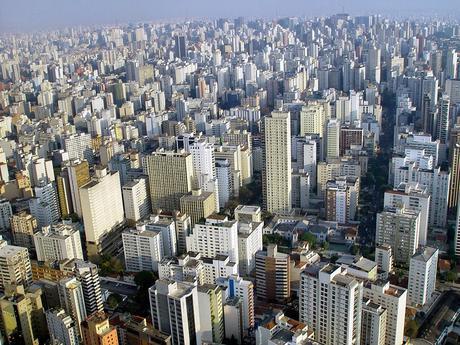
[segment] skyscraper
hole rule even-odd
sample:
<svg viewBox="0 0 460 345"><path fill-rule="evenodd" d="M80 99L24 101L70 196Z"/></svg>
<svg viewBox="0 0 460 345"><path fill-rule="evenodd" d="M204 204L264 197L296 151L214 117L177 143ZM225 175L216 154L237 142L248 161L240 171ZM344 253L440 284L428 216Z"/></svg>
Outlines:
<svg viewBox="0 0 460 345"><path fill-rule="evenodd" d="M187 47L186 36L182 34L178 34L174 36L175 46L175 48L174 53L176 58L182 59L187 57Z"/></svg>
<svg viewBox="0 0 460 345"><path fill-rule="evenodd" d="M291 143L290 112L273 111L270 116L266 116L263 121L262 132L263 159L264 165L262 174L263 194L263 205L265 210L272 213L286 213L290 211L292 206L291 193Z"/></svg>

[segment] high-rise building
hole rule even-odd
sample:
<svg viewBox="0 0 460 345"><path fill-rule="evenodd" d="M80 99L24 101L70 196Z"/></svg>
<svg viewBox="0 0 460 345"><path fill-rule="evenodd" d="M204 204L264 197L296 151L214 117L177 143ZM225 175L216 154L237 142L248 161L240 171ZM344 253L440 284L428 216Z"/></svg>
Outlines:
<svg viewBox="0 0 460 345"><path fill-rule="evenodd" d="M450 99L447 94L443 94L440 98L438 106L439 108L437 115L437 120L436 127L437 133L436 138L443 144L448 143L449 132L450 128Z"/></svg>
<svg viewBox="0 0 460 345"><path fill-rule="evenodd" d="M68 136L63 139L63 146L64 150L68 153L70 160L75 159L86 160L90 163L93 163L94 155L91 143L91 135L84 133L74 134Z"/></svg>
<svg viewBox="0 0 460 345"><path fill-rule="evenodd" d="M364 285L363 296L377 305L381 306L387 310L386 325L385 345L402 345L404 338L404 330L406 306L407 291L405 289L392 285L388 282L380 281L373 282L367 281Z"/></svg>
<svg viewBox="0 0 460 345"><path fill-rule="evenodd" d="M269 245L266 251L258 251L255 256L256 266L256 279L257 287L256 292L258 297L268 301L286 301L290 296L290 258L288 254L278 252L277 245Z"/></svg>
<svg viewBox="0 0 460 345"><path fill-rule="evenodd" d="M180 210L180 198L188 193L192 190L192 185L194 173L193 166L192 155L184 152L174 152L161 150L144 157L143 163L144 171L149 177L150 194L152 209L161 209L169 211Z"/></svg>
<svg viewBox="0 0 460 345"><path fill-rule="evenodd" d="M138 228L134 229L125 230L122 235L125 264L126 270L130 272L151 271L158 271L158 264L164 256L164 254L161 231L153 230L147 230L145 226L139 226Z"/></svg>
<svg viewBox="0 0 460 345"><path fill-rule="evenodd" d="M83 160L74 160L66 167L68 175L70 191L71 195L73 212L77 214L80 217L82 217L82 211L80 195L80 188L84 185L90 181L89 166L88 161Z"/></svg>
<svg viewBox="0 0 460 345"><path fill-rule="evenodd" d="M248 330L254 327L255 323L254 312L254 287L253 283L249 280L245 280L238 276L232 276L230 277L217 279L216 283L221 286L225 288L225 299L228 301L237 298L242 302L241 311L242 309L241 318L237 320L239 324L241 319L241 328L244 334L248 334Z"/></svg>
<svg viewBox="0 0 460 345"><path fill-rule="evenodd" d="M340 155L343 156L345 152L353 147L363 147L363 128L356 128L352 127L342 126L340 130Z"/></svg>
<svg viewBox="0 0 460 345"><path fill-rule="evenodd" d="M375 253L375 260L377 264L378 269L384 272L390 273L393 272L393 262L392 247L388 244L383 244L376 246Z"/></svg>
<svg viewBox="0 0 460 345"><path fill-rule="evenodd" d="M395 262L409 264L410 257L414 254L419 246L420 222L420 214L411 210L405 209L404 206L398 208L386 207L383 212L378 213L376 219L377 226L376 233L376 244L379 245L387 244L391 246Z"/></svg>
<svg viewBox="0 0 460 345"><path fill-rule="evenodd" d="M326 159L332 159L340 157L340 136L341 132L340 127L340 122L335 119L330 119L326 126L326 139L325 143L326 147Z"/></svg>
<svg viewBox="0 0 460 345"><path fill-rule="evenodd" d="M326 196L325 200L326 216L326 220L338 222L340 224L345 224L355 219L358 204L359 190L359 179L352 177L346 177L337 179L328 181L326 185Z"/></svg>
<svg viewBox="0 0 460 345"><path fill-rule="evenodd" d="M218 186L219 195L218 195L220 207L226 208L225 207L233 194L234 189L232 184L233 180L232 176L233 176L230 163L229 163L228 159L215 159L216 169L216 174Z"/></svg>
<svg viewBox="0 0 460 345"><path fill-rule="evenodd" d="M80 188L80 195L88 253L92 255L100 251L100 245L104 237L113 229L123 223L124 219L124 214L122 196L118 172L107 172L106 168L97 169L95 178L91 181Z"/></svg>
<svg viewBox="0 0 460 345"><path fill-rule="evenodd" d="M454 249L455 255L457 258L460 257L460 202L458 202L456 218L455 229L455 238Z"/></svg>
<svg viewBox="0 0 460 345"><path fill-rule="evenodd" d="M291 135L290 112L273 111L271 115L264 118L262 128L262 136L263 158L264 165L262 174L263 196L263 205L265 210L272 213L285 213L290 211L292 206L291 193Z"/></svg>
<svg viewBox="0 0 460 345"><path fill-rule="evenodd" d="M436 280L438 256L438 249L428 247L424 247L419 250L411 257L409 270L408 291L408 303L415 306L423 306L431 299L436 287Z"/></svg>
<svg viewBox="0 0 460 345"><path fill-rule="evenodd" d="M192 144L189 149L192 156L195 180L195 187L201 189L206 192L214 192L215 196L216 196L215 205L216 210L219 210L218 197L219 192L218 189L218 182L216 172L214 145L203 139L199 139Z"/></svg>
<svg viewBox="0 0 460 345"><path fill-rule="evenodd" d="M250 222L238 221L238 230L239 270L240 274L244 276L250 275L255 268L256 263L255 254L263 249L263 243L262 239L263 235L263 222L259 221L248 221ZM256 208L260 210L260 208L252 206Z"/></svg>
<svg viewBox="0 0 460 345"><path fill-rule="evenodd" d="M0 199L0 229L5 230L9 230L11 226L10 223L10 219L13 214L11 204L7 199Z"/></svg>
<svg viewBox="0 0 460 345"><path fill-rule="evenodd" d="M207 192L200 189L194 189L191 194L184 195L180 199L180 211L190 216L192 227L201 220L206 218L212 214L217 211L215 202L216 194L213 192Z"/></svg>
<svg viewBox="0 0 460 345"><path fill-rule="evenodd" d="M122 188L123 201L125 213L127 219L132 222L136 222L150 214L151 210L150 198L149 194L148 185L148 177L140 177L139 179L135 179L126 183Z"/></svg>
<svg viewBox="0 0 460 345"><path fill-rule="evenodd" d="M154 215L150 217L150 218L138 223L136 228L145 227L146 230L159 232L162 237L161 241L163 248L163 255L169 257L177 255L177 235L175 227L180 222L178 218L170 217L166 217L159 215Z"/></svg>
<svg viewBox="0 0 460 345"><path fill-rule="evenodd" d="M32 274L31 265L27 248L8 245L6 241L0 239L0 290L5 290L7 285L24 285L26 287L32 283Z"/></svg>
<svg viewBox="0 0 460 345"><path fill-rule="evenodd" d="M66 314L65 310L61 309L50 309L46 311L46 319L48 328L52 342L65 345L79 345L79 335L77 327L75 322L70 316Z"/></svg>
<svg viewBox="0 0 460 345"><path fill-rule="evenodd" d="M197 294L199 308L200 330L202 334L201 339L203 342L216 343L220 343L225 339L224 330L224 320L223 299L224 295L220 286L212 284L198 285Z"/></svg>
<svg viewBox="0 0 460 345"><path fill-rule="evenodd" d="M98 269L96 265L92 263L79 260L74 260L74 271L78 280L81 284L85 303L85 307L87 315L90 315L96 312L103 311L103 305L101 287L98 273Z"/></svg>
<svg viewBox="0 0 460 345"><path fill-rule="evenodd" d="M237 221L229 221L226 216L212 215L206 219L205 224L195 224L191 234L186 237L187 251L200 252L203 256L212 258L219 254L229 255L231 261L237 263L239 262L238 251L238 226Z"/></svg>
<svg viewBox="0 0 460 345"><path fill-rule="evenodd" d="M65 311L72 319L75 323L76 329L79 335L81 335L81 323L86 319L87 315L84 298L82 286L81 282L75 277L62 278L58 283L58 292L60 305Z"/></svg>
<svg viewBox="0 0 460 345"><path fill-rule="evenodd" d="M398 186L395 189L384 192L384 207L399 207L403 206L408 209L420 214L420 226L419 245L426 245L428 230L428 226L429 208L431 197L428 192L426 187L418 184L407 184L403 183Z"/></svg>
<svg viewBox="0 0 460 345"><path fill-rule="evenodd" d="M16 246L24 247L28 249L29 251L34 250L34 242L33 237L34 233L38 230L38 226L36 218L29 214L24 211L14 214L11 218L11 228L13 236L13 241Z"/></svg>
<svg viewBox="0 0 460 345"><path fill-rule="evenodd" d="M10 286L5 292L5 294L0 300L0 308L1 328L2 334L6 336L9 344L19 344L38 345L44 342L47 336L46 321L41 298L42 293L41 289L35 287L27 290L21 285Z"/></svg>
<svg viewBox="0 0 460 345"><path fill-rule="evenodd" d="M451 174L449 192L449 210L455 212L458 204L458 200L460 196L460 139L458 142L451 146L450 151L450 170ZM451 140L455 140L452 137Z"/></svg>
<svg viewBox="0 0 460 345"><path fill-rule="evenodd" d="M187 57L187 45L186 36L183 34L178 34L174 36L175 43L175 47L174 54L176 58L183 59Z"/></svg>
<svg viewBox="0 0 460 345"><path fill-rule="evenodd" d="M30 213L37 219L37 223L39 228L53 224L58 222L60 218L60 213L59 204L55 188L53 183L49 183L41 185L35 187L35 197L29 200Z"/></svg>
<svg viewBox="0 0 460 345"><path fill-rule="evenodd" d="M373 302L367 298L363 298L362 306L361 329L361 338L360 340L362 345L385 345L386 333L387 310L380 305Z"/></svg>
<svg viewBox="0 0 460 345"><path fill-rule="evenodd" d="M157 280L154 286L149 289L149 293L152 321L155 328L172 336L172 344L180 344L189 345L201 343L201 336L200 313L197 287L192 284L162 280Z"/></svg>
<svg viewBox="0 0 460 345"><path fill-rule="evenodd" d="M300 321L312 327L315 333L315 340L322 344L360 344L362 303L363 293L363 283L351 276L347 274L346 269L334 264L329 264L322 266L317 264L309 267L301 274L301 279L299 291L299 309Z"/></svg>
<svg viewBox="0 0 460 345"><path fill-rule="evenodd" d="M83 345L119 345L117 332L116 328L109 324L109 320L107 316L103 311L101 311L90 315L82 324L82 335Z"/></svg>
<svg viewBox="0 0 460 345"><path fill-rule="evenodd" d="M61 223L59 224L55 224L47 227L43 227L42 230L34 234L34 245L38 261L56 261L68 259L83 259L83 254L79 229L75 226L65 223Z"/></svg>

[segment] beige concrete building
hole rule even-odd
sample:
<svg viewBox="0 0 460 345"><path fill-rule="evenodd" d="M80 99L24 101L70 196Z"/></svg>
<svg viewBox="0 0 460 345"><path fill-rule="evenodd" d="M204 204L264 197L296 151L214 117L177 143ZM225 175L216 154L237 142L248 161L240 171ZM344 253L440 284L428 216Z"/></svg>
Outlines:
<svg viewBox="0 0 460 345"><path fill-rule="evenodd" d="M273 213L286 213L290 211L292 206L291 155L291 133L290 112L273 111L271 115L264 118L262 129L262 137L263 159L264 165L262 173L263 197L263 206L266 211Z"/></svg>
<svg viewBox="0 0 460 345"><path fill-rule="evenodd" d="M197 190L193 190L191 194L185 195L180 198L180 211L190 216L191 220L191 225L194 226L198 222L203 219L208 217L213 213L217 211L215 207L215 192L205 192L200 189L195 189Z"/></svg>
<svg viewBox="0 0 460 345"><path fill-rule="evenodd" d="M192 185L194 173L192 155L185 152L177 152L160 150L145 157L143 163L144 171L149 177L150 194L152 209L162 209L172 211L180 209L180 198L189 193L192 189Z"/></svg>

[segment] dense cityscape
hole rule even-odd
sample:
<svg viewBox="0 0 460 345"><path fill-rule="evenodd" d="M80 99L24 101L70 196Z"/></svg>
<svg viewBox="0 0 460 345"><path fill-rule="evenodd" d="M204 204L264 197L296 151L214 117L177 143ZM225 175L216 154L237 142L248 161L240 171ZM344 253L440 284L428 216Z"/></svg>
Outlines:
<svg viewBox="0 0 460 345"><path fill-rule="evenodd" d="M0 345L52 345L351 345L460 344L460 167L460 22L452 19L393 19L378 15L352 16L342 12L328 17L260 19L245 18L80 27L25 33L0 33Z"/></svg>

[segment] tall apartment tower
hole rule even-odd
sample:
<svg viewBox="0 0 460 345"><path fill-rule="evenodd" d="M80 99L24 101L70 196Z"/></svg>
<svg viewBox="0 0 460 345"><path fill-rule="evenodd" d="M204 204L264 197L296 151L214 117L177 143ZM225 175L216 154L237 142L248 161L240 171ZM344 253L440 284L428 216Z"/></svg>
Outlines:
<svg viewBox="0 0 460 345"><path fill-rule="evenodd" d="M239 263L238 242L238 222L233 220L229 221L227 217L223 217L217 215L206 218L205 224L195 224L192 232L186 239L186 243L187 251L192 251L201 253L203 256L212 258L219 254L228 255L231 261L235 263Z"/></svg>
<svg viewBox="0 0 460 345"><path fill-rule="evenodd" d="M159 279L149 290L150 305L151 309L152 322L155 328L163 332L172 335L172 344L182 344L186 345L201 344L200 313L198 301L198 294L197 287L191 284L177 282L173 282Z"/></svg>
<svg viewBox="0 0 460 345"><path fill-rule="evenodd" d="M38 226L36 218L29 214L24 211L22 211L13 215L10 222L13 236L13 241L16 246L25 247L30 251L34 249L34 245L33 236L38 230Z"/></svg>
<svg viewBox="0 0 460 345"><path fill-rule="evenodd" d="M406 209L403 206L399 208L386 207L383 212L377 214L376 244L379 245L387 244L391 246L395 262L408 264L411 257L416 251L419 246L420 222L420 214L416 212Z"/></svg>
<svg viewBox="0 0 460 345"><path fill-rule="evenodd" d="M193 166L192 155L185 152L178 152L159 150L145 157L143 163L144 171L149 177L150 194L152 209L161 209L169 211L180 210L180 198L184 195L188 194L192 189L192 185L194 173Z"/></svg>
<svg viewBox="0 0 460 345"><path fill-rule="evenodd" d="M262 127L263 169L262 173L263 193L263 206L266 211L273 213L286 213L290 211L292 206L291 195L292 191L291 170L291 133L290 112L273 111L270 116L264 118Z"/></svg>
<svg viewBox="0 0 460 345"><path fill-rule="evenodd" d="M119 172L107 172L106 168L97 169L95 178L85 185L80 188L80 193L82 210L88 253L94 254L99 252L101 243L105 236L112 230L124 222L124 215L122 195L119 176Z"/></svg>
<svg viewBox="0 0 460 345"><path fill-rule="evenodd" d="M419 249L411 258L410 262L408 286L408 303L415 306L423 306L430 300L436 287L436 280L438 256L438 249L428 247Z"/></svg>
<svg viewBox="0 0 460 345"><path fill-rule="evenodd" d="M431 197L427 190L427 188L421 185L412 183L402 183L392 190L386 191L384 194L384 207L398 207L403 206L408 209L420 214L420 226L419 245L426 245L428 230L429 207L431 199Z"/></svg>
<svg viewBox="0 0 460 345"><path fill-rule="evenodd" d="M82 324L82 335L83 345L117 345L119 344L117 332L117 329L109 324L109 320L106 314L102 311L90 315Z"/></svg>
<svg viewBox="0 0 460 345"><path fill-rule="evenodd" d="M87 315L90 315L96 312L103 311L103 305L101 289L97 266L92 263L79 260L74 261L74 269L77 278L80 282L82 287L85 304L85 307Z"/></svg>
<svg viewBox="0 0 460 345"><path fill-rule="evenodd" d="M60 218L60 212L59 203L57 195L55 188L54 183L47 183L35 187L35 197L30 199L29 198L29 203L30 213L37 219L38 227L43 227L58 222Z"/></svg>
<svg viewBox="0 0 460 345"><path fill-rule="evenodd" d="M457 207L460 194L460 140L458 142L451 146L449 150L450 152L450 167L451 175L449 191L449 209L453 212L455 212ZM455 140L451 136L451 141ZM460 128L458 132L460 133ZM458 134L460 139L460 134Z"/></svg>
<svg viewBox="0 0 460 345"><path fill-rule="evenodd" d="M359 179L354 177L343 177L328 181L326 185L326 195L325 199L326 219L330 221L338 222L340 224L345 224L355 219L358 202L359 192Z"/></svg>
<svg viewBox="0 0 460 345"><path fill-rule="evenodd" d="M79 345L79 335L76 323L63 309L51 309L46 311L46 318L47 324L51 339L51 341L59 344L72 345Z"/></svg>
<svg viewBox="0 0 460 345"><path fill-rule="evenodd" d="M458 202L456 219L455 230L455 240L454 247L455 255L458 259L460 256L460 202Z"/></svg>
<svg viewBox="0 0 460 345"><path fill-rule="evenodd" d="M149 215L151 211L151 208L148 184L148 177L144 176L133 180L128 182L122 187L122 191L124 207L126 218L134 223L145 217Z"/></svg>
<svg viewBox="0 0 460 345"><path fill-rule="evenodd" d="M256 292L259 298L269 301L278 301L282 302L286 300L290 297L290 259L289 255L282 253L278 253L276 245L269 245L266 251L259 251L255 254L256 262L256 277L257 287Z"/></svg>
<svg viewBox="0 0 460 345"><path fill-rule="evenodd" d="M327 139L325 143L326 147L326 159L332 159L340 157L340 122L335 119L330 119L327 124L326 129L326 139Z"/></svg>
<svg viewBox="0 0 460 345"><path fill-rule="evenodd" d="M363 283L346 273L346 269L334 264L328 264L324 266L318 265L313 265L307 268L301 275L299 298L299 309L300 321L313 328L315 333L315 340L322 344L329 345L344 344L342 345L355 344L360 344L362 303L363 293Z"/></svg>
<svg viewBox="0 0 460 345"><path fill-rule="evenodd" d="M31 265L27 248L8 245L6 241L0 239L0 290L4 291L6 286L10 284L13 285L24 285L26 287L32 283L32 274Z"/></svg>
<svg viewBox="0 0 460 345"><path fill-rule="evenodd" d="M65 310L68 315L72 317L75 322L78 334L81 335L81 323L85 320L87 316L84 297L82 286L81 282L75 277L68 277L60 280L58 284L58 291L60 304Z"/></svg>
<svg viewBox="0 0 460 345"><path fill-rule="evenodd" d="M361 343L361 345L385 345L386 333L387 310L380 305L379 305L366 298L363 298L362 309Z"/></svg>
<svg viewBox="0 0 460 345"><path fill-rule="evenodd" d="M439 106L437 117L437 122L436 127L437 133L436 138L443 144L448 143L450 126L450 99L447 94L443 94L439 101L438 108Z"/></svg>
<svg viewBox="0 0 460 345"><path fill-rule="evenodd" d="M82 211L80 195L80 188L84 185L90 181L89 165L88 161L84 160L73 160L67 167L67 171L69 180L69 184L72 202L73 212L77 214L81 219L82 215Z"/></svg>
<svg viewBox="0 0 460 345"><path fill-rule="evenodd" d="M381 306L387 310L385 345L402 345L404 338L404 329L406 305L407 293L405 289L392 285L389 282L381 281L372 282L368 281L364 284L363 296L376 304Z"/></svg>
<svg viewBox="0 0 460 345"><path fill-rule="evenodd" d="M219 195L214 150L214 145L205 141L205 139L199 139L190 146L190 152L192 156L195 180L195 188L200 188L206 192L214 192L216 197L215 203L216 207L216 210L219 210L219 204L218 193Z"/></svg>

